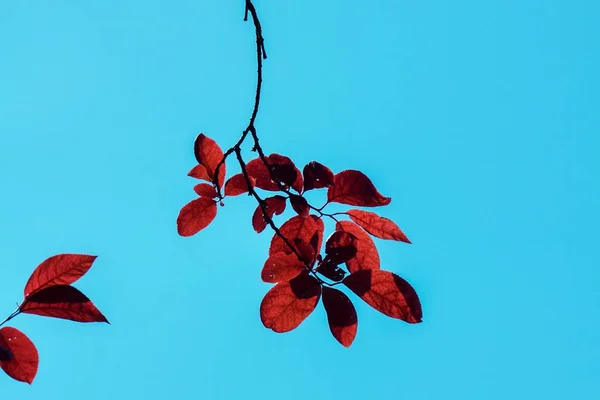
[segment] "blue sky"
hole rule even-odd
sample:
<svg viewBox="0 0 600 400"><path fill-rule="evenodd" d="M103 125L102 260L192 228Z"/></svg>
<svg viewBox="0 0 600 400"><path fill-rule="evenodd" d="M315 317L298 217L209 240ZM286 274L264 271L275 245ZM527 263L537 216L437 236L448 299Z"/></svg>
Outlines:
<svg viewBox="0 0 600 400"><path fill-rule="evenodd" d="M91 271L77 285L104 313L113 325L78 323L21 315L10 324L24 331L37 345L41 358L38 376L31 387L0 375L1 397L24 399L197 399L330 399L335 398L598 399L600 367L597 227L600 222L598 177L600 64L598 48L600 6L595 1L379 1L350 5L349 1L255 2L262 20L268 55L262 104L256 125L266 152L286 154L300 165L316 159L335 170L362 169L393 203L378 212L400 224L414 245L378 240L383 267L404 277L418 290L424 308L423 324L415 326L385 317L357 300L359 335L350 350L338 345L328 331L325 314L320 306L296 331L278 335L262 327L257 310L269 286L259 281L271 234L256 235L249 224L255 204L246 196L228 200L211 226L191 239L177 236L175 225L178 210L193 197L193 180L185 175L194 164L192 142L200 131L229 148L246 125L253 102L255 63L252 25L243 21L243 1L28 1L0 3L0 182L0 305L8 316L34 267L48 256L69 251L99 255Z"/></svg>

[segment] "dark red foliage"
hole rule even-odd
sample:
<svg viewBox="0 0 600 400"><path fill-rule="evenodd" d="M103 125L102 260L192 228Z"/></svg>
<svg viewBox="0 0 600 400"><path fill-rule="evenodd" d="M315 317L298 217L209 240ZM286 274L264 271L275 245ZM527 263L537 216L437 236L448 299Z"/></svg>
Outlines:
<svg viewBox="0 0 600 400"><path fill-rule="evenodd" d="M367 303L377 310L390 317L400 319L410 323L419 323L422 319L422 312L420 302L416 293L410 284L397 275L387 271L379 270L362 270L353 273L345 278L343 282L347 287L360 297Z"/></svg>
<svg viewBox="0 0 600 400"><path fill-rule="evenodd" d="M343 231L336 231L330 236L326 242L325 252L328 258L335 264L341 264L355 257L357 253L357 238L352 233Z"/></svg>
<svg viewBox="0 0 600 400"><path fill-rule="evenodd" d="M192 236L208 226L214 219L217 213L217 208L216 201L209 197L201 197L191 201L182 208L177 219L177 225L178 233L182 236Z"/></svg>
<svg viewBox="0 0 600 400"><path fill-rule="evenodd" d="M331 331L336 340L345 347L350 347L356 335L358 322L355 308L349 298L342 292L334 288L327 287L323 287L322 292L322 298L324 307L326 311L329 325Z"/></svg>
<svg viewBox="0 0 600 400"><path fill-rule="evenodd" d="M97 256L86 255L82 254L60 254L48 258L35 269L25 286L24 295L26 297L39 290L56 285L70 285L76 281L90 269Z"/></svg>
<svg viewBox="0 0 600 400"><path fill-rule="evenodd" d="M202 165L196 165L188 172L188 176L198 179L207 181L211 181L211 179L208 173L206 168Z"/></svg>
<svg viewBox="0 0 600 400"><path fill-rule="evenodd" d="M291 187L299 193L302 191L303 183L302 174L288 157L286 157L275 153L265 157L269 167L266 166L263 161L259 158L249 161L246 165L246 170L249 175L255 179L257 187L264 190L274 191L278 191L279 187L278 183L286 187Z"/></svg>
<svg viewBox="0 0 600 400"><path fill-rule="evenodd" d="M226 170L225 162L219 166L218 179L215 179L215 175L216 169L223 157L223 152L216 142L213 139L209 138L202 133L200 133L196 138L194 146L194 154L199 165L203 166L206 170L206 174L211 182L215 183L219 188L222 187L224 181Z"/></svg>
<svg viewBox="0 0 600 400"><path fill-rule="evenodd" d="M70 320L78 322L109 322L106 318L86 296L77 289L68 285L58 285L47 287L38 291L26 298L20 309L23 313L33 314Z"/></svg>
<svg viewBox="0 0 600 400"><path fill-rule="evenodd" d="M285 211L286 205L286 198L280 195L276 195L265 199L267 215L266 218L270 219L275 215L279 215ZM252 223L254 230L258 233L262 232L266 228L267 224L261 205L258 205L253 215L252 219Z"/></svg>
<svg viewBox="0 0 600 400"><path fill-rule="evenodd" d="M205 183L201 183L194 186L194 190L199 196L203 197L214 198L218 196L216 189L212 185Z"/></svg>
<svg viewBox="0 0 600 400"><path fill-rule="evenodd" d="M272 289L268 291L263 300L260 307L260 312L261 320L264 326L276 332L281 333L291 331L300 325L314 310L319 300L321 292L321 286L317 280L306 272L301 274L289 281L277 283Z"/></svg>
<svg viewBox="0 0 600 400"><path fill-rule="evenodd" d="M307 200L303 197L298 195L290 194L290 197L289 197L292 207L297 214L303 216L308 216L310 208L309 207Z"/></svg>
<svg viewBox="0 0 600 400"><path fill-rule="evenodd" d="M28 337L23 333L17 329L12 327L5 327L0 329L0 347L6 349L11 357L7 360L0 360L0 367L4 370L6 374L16 380L31 384L36 376L38 368L39 360L37 349Z"/></svg>
<svg viewBox="0 0 600 400"><path fill-rule="evenodd" d="M356 238L355 246L357 250L355 256L347 261L346 262L346 266L351 273L359 270L368 269L380 269L380 258L376 247L373 241L367 233L354 223L347 221L339 221L336 225L336 230L344 231L353 234Z"/></svg>
<svg viewBox="0 0 600 400"><path fill-rule="evenodd" d="M263 267L261 275L263 282L275 283L292 279L299 275L304 269L304 263L298 259L298 257L294 254L289 254L282 252L270 255Z"/></svg>
<svg viewBox="0 0 600 400"><path fill-rule="evenodd" d="M304 192L309 190L321 188L328 187L334 184L334 175L332 171L327 167L315 161L312 161L305 166L303 170L304 180Z"/></svg>
<svg viewBox="0 0 600 400"><path fill-rule="evenodd" d="M327 197L328 202L335 202L349 205L369 207L384 206L391 202L391 198L385 197L379 193L371 181L366 175L359 171L353 170L345 170L335 175L334 184L328 188Z"/></svg>
<svg viewBox="0 0 600 400"><path fill-rule="evenodd" d="M281 226L280 231L281 235L287 239L288 243L285 243L281 236L275 234L272 239L269 251L270 255L281 252L292 253L297 247L294 243L301 242L312 243L314 234L318 234L320 227L311 216L306 217L298 216L293 217ZM293 250L289 245L290 245L294 246Z"/></svg>
<svg viewBox="0 0 600 400"><path fill-rule="evenodd" d="M358 210L350 210L346 212L355 223L359 225L369 233L374 236L382 239L386 239L410 243L410 241L397 225L392 221L386 218L380 216L375 213L366 211Z"/></svg>
<svg viewBox="0 0 600 400"><path fill-rule="evenodd" d="M248 192L248 184L243 174L237 174L228 179L225 185L225 196L235 196L243 194ZM255 184L255 179L249 176L249 180L251 184L251 188L254 188Z"/></svg>

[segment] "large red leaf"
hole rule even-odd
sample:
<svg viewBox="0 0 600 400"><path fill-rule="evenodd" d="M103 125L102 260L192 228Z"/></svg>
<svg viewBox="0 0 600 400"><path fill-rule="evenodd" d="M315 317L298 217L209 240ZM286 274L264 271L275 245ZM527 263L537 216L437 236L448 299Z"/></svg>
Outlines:
<svg viewBox="0 0 600 400"><path fill-rule="evenodd" d="M265 157L272 171L271 172L260 158L254 159L250 161L246 164L247 173L256 180L256 186L264 190L276 191L280 190L278 184L273 179L287 186L291 186L295 190L300 193L303 185L303 180L301 172L297 169L293 162L287 157L274 153Z"/></svg>
<svg viewBox="0 0 600 400"><path fill-rule="evenodd" d="M395 223L389 219L380 216L375 213L371 212L353 209L346 212L353 221L359 225L369 233L374 236L382 239L386 239L400 241L407 243L411 243L407 237Z"/></svg>
<svg viewBox="0 0 600 400"><path fill-rule="evenodd" d="M332 171L327 167L315 161L312 161L305 166L303 170L304 182L304 192L314 189L326 187L330 186L334 184L334 175Z"/></svg>
<svg viewBox="0 0 600 400"><path fill-rule="evenodd" d="M290 198L289 196L291 206L297 214L303 216L308 216L310 210L309 205L307 201L304 197L297 195L291 194L290 192Z"/></svg>
<svg viewBox="0 0 600 400"><path fill-rule="evenodd" d="M235 196L243 194L248 192L248 185L245 178L243 174L240 173L235 175L228 179L225 185L225 196ZM251 184L251 188L254 188L255 182L254 178L249 175L249 180Z"/></svg>
<svg viewBox="0 0 600 400"><path fill-rule="evenodd" d="M109 322L106 318L88 298L76 288L66 285L59 285L45 288L29 296L21 306L21 312L25 313L70 320L78 322Z"/></svg>
<svg viewBox="0 0 600 400"><path fill-rule="evenodd" d="M339 343L346 347L350 347L356 335L358 322L356 310L348 297L342 292L334 288L327 287L323 287L322 292L322 301L327 314L328 321L331 332Z"/></svg>
<svg viewBox="0 0 600 400"><path fill-rule="evenodd" d="M298 216L294 216L280 227L280 232L288 241L294 247L296 242L312 243L314 234L319 232L319 226L311 216L306 217ZM272 239L269 251L270 255L281 252L292 253L293 249L288 246L279 235L275 234ZM296 251L299 250L295 247Z"/></svg>
<svg viewBox="0 0 600 400"><path fill-rule="evenodd" d="M214 182L214 175L217 167L223 158L224 155L222 150L218 144L212 139L206 136L202 132L195 138L194 149L194 153L198 163L206 168L206 171L210 180ZM226 169L225 163L222 163L219 168L217 184L220 188L223 185Z"/></svg>
<svg viewBox="0 0 600 400"><path fill-rule="evenodd" d="M294 254L287 254L282 252L271 255L266 261L262 270L261 277L264 282L274 283L291 280L300 274L305 268L304 263L298 259L298 257Z"/></svg>
<svg viewBox="0 0 600 400"><path fill-rule="evenodd" d="M418 323L422 321L422 311L420 302L417 294L410 284L400 277L392 272L380 270L360 270L346 277L343 282L347 287L360 297L367 303L377 310L390 317L400 319L410 323Z"/></svg>
<svg viewBox="0 0 600 400"><path fill-rule="evenodd" d="M335 175L334 180L334 185L328 188L327 197L328 202L334 202L351 205L368 207L385 206L391 202L391 198L381 195L367 176L361 172L356 170L345 170Z"/></svg>
<svg viewBox="0 0 600 400"><path fill-rule="evenodd" d="M214 187L210 184L205 183L201 183L194 186L194 190L198 195L202 197L202 196L210 198L214 198L217 197L217 192Z"/></svg>
<svg viewBox="0 0 600 400"><path fill-rule="evenodd" d="M265 199L266 204L267 218L271 218L275 215L279 215L285 211L286 205L286 198L280 195L276 195ZM262 207L258 205L253 215L252 219L252 223L254 230L258 233L262 232L266 228L267 224L263 212Z"/></svg>
<svg viewBox="0 0 600 400"><path fill-rule="evenodd" d="M206 197L201 197L186 204L181 210L177 219L177 229L180 236L192 236L208 226L214 219L217 213L217 207L216 203L212 198Z"/></svg>
<svg viewBox="0 0 600 400"><path fill-rule="evenodd" d="M39 359L37 350L32 342L25 334L13 327L5 327L0 330L0 345L10 351L12 358L6 361L0 361L0 367L11 377L16 380L23 382L32 383L36 375L38 369Z"/></svg>
<svg viewBox="0 0 600 400"><path fill-rule="evenodd" d="M354 223L347 221L339 221L336 225L336 230L341 230L353 234L357 239L355 243L356 249L356 256L347 261L346 262L346 266L351 273L361 270L368 269L380 269L380 260L376 246L370 236L362 229Z"/></svg>
<svg viewBox="0 0 600 400"><path fill-rule="evenodd" d="M261 320L264 326L276 332L281 333L291 331L300 325L312 312L315 308L319 300L321 292L321 286L317 280L306 272L287 282L282 282L275 285L272 289L268 291L261 303L260 310Z"/></svg>
<svg viewBox="0 0 600 400"><path fill-rule="evenodd" d="M69 285L76 281L88 271L97 257L95 256L80 254L60 254L48 258L39 265L34 271L30 277L25 287L24 292L25 298L34 292L53 285Z"/></svg>

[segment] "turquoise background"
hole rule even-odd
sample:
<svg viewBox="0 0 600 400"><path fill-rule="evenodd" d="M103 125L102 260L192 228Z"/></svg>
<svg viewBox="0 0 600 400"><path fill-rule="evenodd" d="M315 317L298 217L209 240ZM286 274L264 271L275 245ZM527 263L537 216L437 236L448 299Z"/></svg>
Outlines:
<svg viewBox="0 0 600 400"><path fill-rule="evenodd" d="M417 289L423 303L424 323L416 326L385 317L357 300L359 335L350 350L338 345L330 334L322 306L292 333L278 335L262 327L257 310L269 286L259 280L271 233L256 234L249 223L256 204L245 196L228 200L211 226L191 239L177 236L175 222L179 209L194 197L193 180L185 175L194 164L192 142L200 131L227 147L234 143L247 123L253 102L256 69L253 26L243 22L243 1L152 1L7 0L0 2L0 305L7 316L13 309L31 272L46 257L67 251L99 255L89 274L76 284L103 311L113 325L85 324L26 315L10 322L36 342L41 358L38 376L31 387L0 375L0 397L8 399L377 399L600 399L598 256L599 200L599 2L590 0L416 1L255 1L263 23L267 52L263 101L256 125L265 151L289 155L299 166L316 159L336 171L351 168L363 170L393 203L377 212L399 223L414 245L377 240L383 267L404 276Z"/></svg>

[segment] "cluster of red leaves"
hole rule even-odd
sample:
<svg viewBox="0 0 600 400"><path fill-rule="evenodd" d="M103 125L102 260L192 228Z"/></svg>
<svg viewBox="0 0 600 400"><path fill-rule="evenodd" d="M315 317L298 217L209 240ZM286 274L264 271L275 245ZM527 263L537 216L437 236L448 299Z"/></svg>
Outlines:
<svg viewBox="0 0 600 400"><path fill-rule="evenodd" d="M226 197L249 193L260 202L252 217L252 227L260 234L269 224L275 231L261 275L263 281L276 284L266 294L260 306L260 316L264 326L276 332L285 332L295 329L311 314L322 297L331 333L345 347L351 346L357 331L357 314L351 301L344 293L333 286L342 284L368 304L385 315L413 324L421 322L422 312L419 298L410 284L394 273L380 269L380 261L377 249L371 237L410 243L409 239L394 222L373 212L356 209L330 214L323 211L328 203L337 203L361 207L387 206L392 199L382 195L366 175L356 170L346 170L335 174L327 167L315 161L308 163L301 172L289 158L278 154L263 155L244 164L238 154L242 172L231 177L224 184L224 193L220 193L225 179L225 158L231 151L224 153L214 140L200 133L195 142L195 153L198 164L187 175L210 183L197 184L194 188L199 197L183 207L177 220L178 233L183 236L191 236L206 228L216 216L218 203ZM323 207L317 208L309 204L304 195L308 191L321 188L327 189L327 201ZM272 218L284 212L288 202L296 214L277 229ZM324 255L321 255L325 226L322 217L327 217L335 221L335 230L325 241ZM281 193L263 199L257 193L256 188L269 192ZM350 220L339 220L338 216L346 216Z"/></svg>
<svg viewBox="0 0 600 400"><path fill-rule="evenodd" d="M24 289L24 299L18 308L7 320L11 319L20 313L24 313L70 320L78 322L109 322L106 318L84 294L71 285L86 273L90 269L97 256L77 254L60 254L47 259L34 270ZM39 360L37 350L33 343L25 334L13 327L2 327L0 331L0 367L13 379L31 384L37 372Z"/></svg>

